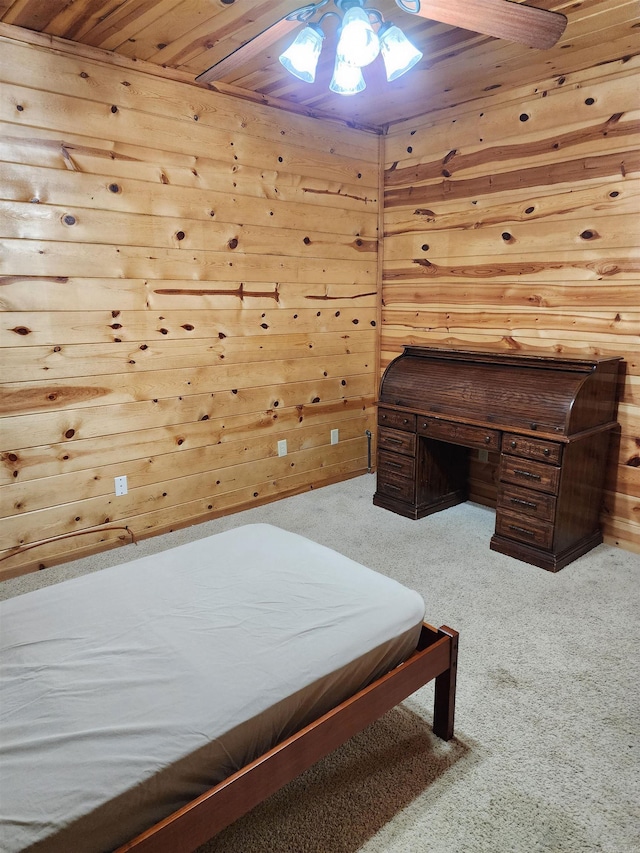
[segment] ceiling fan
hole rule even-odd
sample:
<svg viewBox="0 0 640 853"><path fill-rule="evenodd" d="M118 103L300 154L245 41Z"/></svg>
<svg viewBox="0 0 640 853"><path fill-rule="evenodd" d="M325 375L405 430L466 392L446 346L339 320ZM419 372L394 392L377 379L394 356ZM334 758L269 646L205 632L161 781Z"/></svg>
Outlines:
<svg viewBox="0 0 640 853"><path fill-rule="evenodd" d="M395 0L397 6L405 12L442 23L498 38L510 40L535 48L544 49L552 47L561 37L568 21L563 14L549 11L509 0ZM209 83L222 78L238 70L245 64L304 23L309 22L319 9L327 4L330 0L321 0L301 7L275 22L269 27L245 43L197 77L196 82ZM381 13L367 7L367 0L334 0L335 5L343 12L357 6L374 14L381 20ZM331 12L322 17L338 16Z"/></svg>

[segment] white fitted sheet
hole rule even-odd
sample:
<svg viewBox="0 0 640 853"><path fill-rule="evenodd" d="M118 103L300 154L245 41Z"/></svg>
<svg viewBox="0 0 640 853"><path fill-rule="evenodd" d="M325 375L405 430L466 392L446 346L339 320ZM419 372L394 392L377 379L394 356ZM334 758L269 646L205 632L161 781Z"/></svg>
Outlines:
<svg viewBox="0 0 640 853"><path fill-rule="evenodd" d="M256 524L242 527L131 562L0 602L0 849L5 853L29 849L48 853L111 850L191 800L398 663L416 647L425 607L419 594L327 548L270 525Z"/></svg>

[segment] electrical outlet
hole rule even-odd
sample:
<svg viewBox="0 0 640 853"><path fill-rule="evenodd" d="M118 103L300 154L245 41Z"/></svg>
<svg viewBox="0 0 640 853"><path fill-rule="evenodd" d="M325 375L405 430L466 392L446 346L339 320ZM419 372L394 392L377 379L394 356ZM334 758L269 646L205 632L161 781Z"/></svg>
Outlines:
<svg viewBox="0 0 640 853"><path fill-rule="evenodd" d="M287 455L287 439L278 440L277 444L278 456L283 457Z"/></svg>
<svg viewBox="0 0 640 853"><path fill-rule="evenodd" d="M333 445L338 444L339 440L339 429L335 428L337 429L332 429L330 434L331 436L331 444Z"/></svg>
<svg viewBox="0 0 640 853"><path fill-rule="evenodd" d="M128 492L127 476L120 476L114 478L115 490L115 495L118 496L126 495Z"/></svg>

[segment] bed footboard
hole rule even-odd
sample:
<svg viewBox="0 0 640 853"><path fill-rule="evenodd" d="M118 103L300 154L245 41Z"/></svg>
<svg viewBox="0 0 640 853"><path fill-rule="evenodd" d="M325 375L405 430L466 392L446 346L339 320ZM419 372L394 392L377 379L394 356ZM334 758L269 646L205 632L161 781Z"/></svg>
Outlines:
<svg viewBox="0 0 640 853"><path fill-rule="evenodd" d="M417 649L407 660L199 797L118 849L115 853L188 853L222 830L405 699L422 686L435 678L434 733L446 741L453 737L458 645L458 632L446 626L436 629L424 623Z"/></svg>

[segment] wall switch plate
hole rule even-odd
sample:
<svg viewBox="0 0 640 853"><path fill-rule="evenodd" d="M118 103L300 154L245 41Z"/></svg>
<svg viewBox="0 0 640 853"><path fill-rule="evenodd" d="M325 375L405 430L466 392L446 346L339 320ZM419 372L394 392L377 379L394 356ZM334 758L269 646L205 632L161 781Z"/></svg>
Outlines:
<svg viewBox="0 0 640 853"><path fill-rule="evenodd" d="M339 440L339 429L336 428L331 430L331 444L333 445L338 444Z"/></svg>
<svg viewBox="0 0 640 853"><path fill-rule="evenodd" d="M287 439L278 440L277 444L278 456L282 457L287 455Z"/></svg>
<svg viewBox="0 0 640 853"><path fill-rule="evenodd" d="M128 491L127 477L125 476L114 477L115 491L116 496L127 495Z"/></svg>

